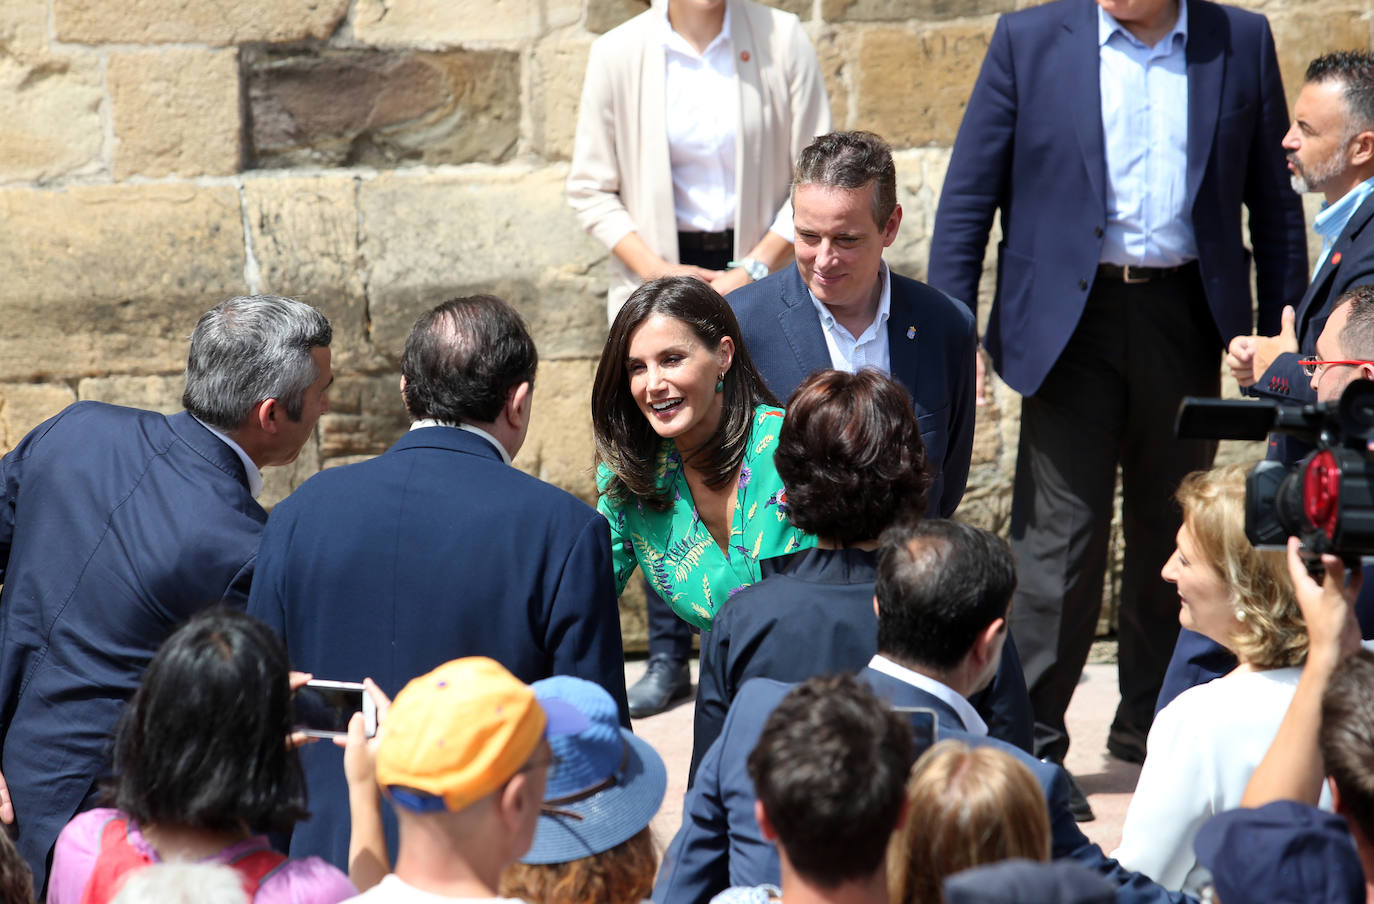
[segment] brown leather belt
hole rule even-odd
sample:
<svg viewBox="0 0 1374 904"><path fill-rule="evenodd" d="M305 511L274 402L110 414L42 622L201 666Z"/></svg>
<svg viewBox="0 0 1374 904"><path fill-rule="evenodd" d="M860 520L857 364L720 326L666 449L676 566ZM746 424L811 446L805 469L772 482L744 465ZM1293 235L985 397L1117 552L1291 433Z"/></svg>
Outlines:
<svg viewBox="0 0 1374 904"><path fill-rule="evenodd" d="M1129 284L1141 284L1182 274L1197 269L1197 261L1190 261L1179 266L1163 268L1101 263L1097 269L1097 277L1116 280Z"/></svg>

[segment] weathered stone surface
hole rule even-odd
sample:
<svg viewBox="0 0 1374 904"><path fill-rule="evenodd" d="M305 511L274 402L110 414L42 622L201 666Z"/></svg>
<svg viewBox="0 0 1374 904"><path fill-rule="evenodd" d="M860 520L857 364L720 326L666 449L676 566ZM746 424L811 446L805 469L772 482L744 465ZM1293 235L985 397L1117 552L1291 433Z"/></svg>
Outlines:
<svg viewBox="0 0 1374 904"><path fill-rule="evenodd" d="M812 33L813 44L816 50L819 64L827 88L834 126L838 129L850 129L850 112L853 105L851 96L853 92L852 83L857 77L857 67L851 66L856 41L852 40L846 31L833 28L828 28Z"/></svg>
<svg viewBox="0 0 1374 904"><path fill-rule="evenodd" d="M114 162L114 178L122 180L136 174L151 177L235 174L240 168L241 122L237 50L173 49L110 54L107 70L107 82L113 103L114 134L117 140Z"/></svg>
<svg viewBox="0 0 1374 904"><path fill-rule="evenodd" d="M646 653L648 648L648 634L643 585L636 572L627 584L619 600L619 610L623 645L626 653Z"/></svg>
<svg viewBox="0 0 1374 904"><path fill-rule="evenodd" d="M85 58L51 58L24 60L0 52L0 147L0 182L25 181L46 182L66 175L97 170L103 165L101 154L103 134L99 110L103 92L99 61ZM27 30L15 39L29 41Z"/></svg>
<svg viewBox="0 0 1374 904"><path fill-rule="evenodd" d="M8 452L34 427L76 400L76 395L68 385L53 383L26 384L0 383L0 455Z"/></svg>
<svg viewBox="0 0 1374 904"><path fill-rule="evenodd" d="M519 55L504 51L459 51L432 53L413 51L263 51L246 54L253 160L260 167L432 164L501 161L513 152L518 136L520 113Z"/></svg>
<svg viewBox="0 0 1374 904"><path fill-rule="evenodd" d="M591 390L597 361L592 359L541 362L536 378L531 424L526 440L513 463L522 470L579 496L590 505L595 505L597 499L594 476L595 451L590 428Z"/></svg>
<svg viewBox="0 0 1374 904"><path fill-rule="evenodd" d="M62 192L21 189L0 190L0 260L7 261L0 291L5 327L0 333L0 380L27 380L50 375L157 374L182 370L188 336L199 314L227 296L244 292L242 223L238 195L232 187L200 187L184 184L72 188Z"/></svg>
<svg viewBox="0 0 1374 904"><path fill-rule="evenodd" d="M111 43L155 44L180 42L225 45L256 41L277 42L328 38L345 18L350 0L224 0L218 3L201 0L51 0L57 38L61 41L92 44Z"/></svg>
<svg viewBox="0 0 1374 904"><path fill-rule="evenodd" d="M594 34L602 34L645 10L643 3L638 0L587 0L585 26L588 31Z"/></svg>
<svg viewBox="0 0 1374 904"><path fill-rule="evenodd" d="M333 368L337 371L367 369L379 365L368 341L367 309L358 250L356 190L353 177L252 178L245 180L243 192L250 239L259 275L259 291L297 298L318 307L330 319L334 332L332 347Z"/></svg>
<svg viewBox="0 0 1374 904"><path fill-rule="evenodd" d="M858 70L853 127L876 131L894 146L952 145L991 34L992 21L976 24L953 24L919 29L915 32L902 28L875 28L861 33L853 66Z"/></svg>
<svg viewBox="0 0 1374 904"><path fill-rule="evenodd" d="M269 509L321 469L320 461L318 431L306 443L295 461L285 466L265 468L262 472L264 483L263 490L258 498L258 502Z"/></svg>
<svg viewBox="0 0 1374 904"><path fill-rule="evenodd" d="M821 15L827 21L902 21L907 20L930 21L1003 13L1017 8L1016 0L821 0Z"/></svg>
<svg viewBox="0 0 1374 904"><path fill-rule="evenodd" d="M0 4L0 46L8 55L25 59L30 59L45 54L48 48L47 33L47 5L42 3L11 2Z"/></svg>
<svg viewBox="0 0 1374 904"><path fill-rule="evenodd" d="M84 401L91 400L171 414L182 409L181 399L185 384L184 377L179 374L174 376L127 376L91 377L80 380L77 387L77 396Z"/></svg>
<svg viewBox="0 0 1374 904"><path fill-rule="evenodd" d="M342 376L337 378L330 391L330 412L320 419L320 456L329 461L380 454L392 445L408 428L409 420L399 392L399 371L395 374L372 376Z"/></svg>
<svg viewBox="0 0 1374 904"><path fill-rule="evenodd" d="M573 150L582 85L591 41L585 37L558 41L547 41L536 47L532 60L532 149L547 160L569 160Z"/></svg>
<svg viewBox="0 0 1374 904"><path fill-rule="evenodd" d="M1306 9L1269 15L1274 34L1290 117L1298 94L1304 84L1306 68L1312 59L1327 52L1346 49L1368 50L1371 40L1371 29L1367 4L1365 10L1351 9L1333 9L1317 15Z"/></svg>
<svg viewBox="0 0 1374 904"><path fill-rule="evenodd" d="M362 255L370 264L369 292L373 347L395 362L414 319L425 310L451 296L490 291L513 303L525 318L538 345L541 360L598 356L605 337L604 291L608 278L603 265L607 254L581 231L563 199L565 168L509 168L438 174L387 174L361 184L359 198L362 231Z"/></svg>
<svg viewBox="0 0 1374 904"><path fill-rule="evenodd" d="M541 31L540 0L357 0L353 20L354 37L360 42L382 46L409 44L424 46L453 46L485 41L513 41L537 37Z"/></svg>

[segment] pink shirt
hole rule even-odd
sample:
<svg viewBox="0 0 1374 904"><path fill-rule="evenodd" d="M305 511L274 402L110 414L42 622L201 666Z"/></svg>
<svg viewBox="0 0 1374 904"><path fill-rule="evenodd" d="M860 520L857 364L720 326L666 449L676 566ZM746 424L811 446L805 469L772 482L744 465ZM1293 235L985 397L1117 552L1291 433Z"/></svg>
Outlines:
<svg viewBox="0 0 1374 904"><path fill-rule="evenodd" d="M108 820L124 815L115 809L101 808L79 814L63 829L56 843L47 894L47 904L78 904L98 857L102 830ZM254 904L335 904L356 895L356 890L344 873L318 857L287 860L263 880L254 898ZM224 849L203 862L226 862L250 850L269 847L265 836L255 836ZM158 854L142 835L135 821L130 820L128 837L131 844L155 863L160 861Z"/></svg>

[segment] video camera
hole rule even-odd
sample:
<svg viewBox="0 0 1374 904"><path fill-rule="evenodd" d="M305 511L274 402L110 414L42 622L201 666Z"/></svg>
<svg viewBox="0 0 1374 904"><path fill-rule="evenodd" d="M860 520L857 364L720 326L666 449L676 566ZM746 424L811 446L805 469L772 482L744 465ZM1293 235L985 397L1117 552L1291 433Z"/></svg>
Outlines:
<svg viewBox="0 0 1374 904"><path fill-rule="evenodd" d="M1362 556L1374 555L1374 452L1369 448L1374 436L1374 380L1352 380L1337 402L1296 406L1263 401L1185 398L1180 406L1175 431L1180 439L1261 439L1271 432L1287 434L1317 448L1292 467L1276 460L1257 463L1246 479L1246 535L1257 548L1282 548L1290 535L1300 537L1309 566L1320 568L1320 555L1332 552L1352 566Z"/></svg>

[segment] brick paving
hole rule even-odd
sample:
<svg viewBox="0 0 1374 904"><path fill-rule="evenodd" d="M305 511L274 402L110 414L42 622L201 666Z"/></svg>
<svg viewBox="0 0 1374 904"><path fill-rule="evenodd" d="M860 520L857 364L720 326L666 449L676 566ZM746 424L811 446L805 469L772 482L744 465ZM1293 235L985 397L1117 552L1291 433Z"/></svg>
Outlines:
<svg viewBox="0 0 1374 904"><path fill-rule="evenodd" d="M1140 768L1106 755L1106 735L1119 698L1115 664L1088 664L1066 716L1073 743L1066 762L1088 795L1097 819L1080 825L1086 835L1109 853L1119 842L1122 823ZM691 752L694 697L686 699L664 713L649 718L634 720L634 731L657 748L667 764L668 786L663 805L652 825L662 850L673 836L681 822L682 804ZM641 660L626 663L627 686L639 678L646 664ZM696 661L691 664L695 682Z"/></svg>

